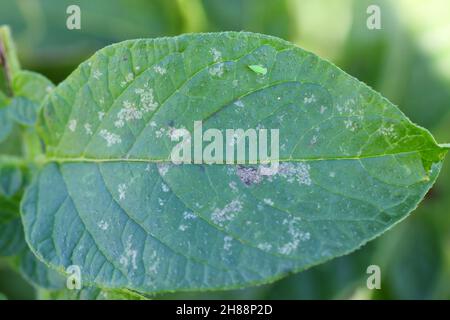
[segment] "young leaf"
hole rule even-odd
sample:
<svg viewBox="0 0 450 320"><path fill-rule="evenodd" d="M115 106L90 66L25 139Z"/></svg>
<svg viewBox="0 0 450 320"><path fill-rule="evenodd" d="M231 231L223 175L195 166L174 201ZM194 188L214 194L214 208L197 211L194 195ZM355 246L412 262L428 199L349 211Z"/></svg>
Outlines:
<svg viewBox="0 0 450 320"><path fill-rule="evenodd" d="M22 213L27 241L36 255L53 268L62 272L70 265L80 265L84 283L111 289L125 288L144 293L180 290L199 290L234 288L272 281L290 272L301 270L355 250L406 217L419 203L436 179L446 150L438 145L428 131L413 124L391 103L335 66L285 41L264 35L231 32L227 33L187 35L173 38L128 41L104 48L83 64L46 98L38 120L39 132L46 145L46 163L28 190L22 202ZM279 129L280 165L277 173L271 176L261 175L261 161L255 165L229 164L171 164L170 152L178 142L171 141L173 128L183 128L193 133L194 121L203 121L203 130L249 128ZM268 71L263 77L249 69L250 65L264 66Z"/></svg>
<svg viewBox="0 0 450 320"><path fill-rule="evenodd" d="M20 199L16 196L22 186L23 178L21 170L9 164L6 164L1 161L5 158L0 158L0 256L10 256L16 254L25 248L26 244L24 238L22 225L19 212L19 203Z"/></svg>
<svg viewBox="0 0 450 320"><path fill-rule="evenodd" d="M11 119L12 119L18 123L23 125L28 126L34 125L36 121L37 111L39 105L23 97L14 97L11 103L8 107L8 111Z"/></svg>

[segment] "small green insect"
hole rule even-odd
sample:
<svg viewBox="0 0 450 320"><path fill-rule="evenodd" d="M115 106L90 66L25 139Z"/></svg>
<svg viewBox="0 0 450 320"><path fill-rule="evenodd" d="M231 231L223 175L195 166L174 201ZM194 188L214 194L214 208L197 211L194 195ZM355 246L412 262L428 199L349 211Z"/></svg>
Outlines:
<svg viewBox="0 0 450 320"><path fill-rule="evenodd" d="M253 71L258 74L265 75L266 75L267 71L267 68L264 67L260 65L249 65L248 67Z"/></svg>

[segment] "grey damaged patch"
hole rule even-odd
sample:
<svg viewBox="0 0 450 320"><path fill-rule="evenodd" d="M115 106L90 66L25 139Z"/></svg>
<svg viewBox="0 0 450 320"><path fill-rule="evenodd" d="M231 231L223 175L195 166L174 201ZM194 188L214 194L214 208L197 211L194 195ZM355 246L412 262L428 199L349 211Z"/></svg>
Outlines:
<svg viewBox="0 0 450 320"><path fill-rule="evenodd" d="M222 227L223 227L225 222L228 222L233 220L235 216L238 212L242 211L243 207L242 203L239 199L235 199L226 205L222 209L216 208L211 215L211 218L214 223Z"/></svg>
<svg viewBox="0 0 450 320"><path fill-rule="evenodd" d="M250 186L261 182L265 179L271 183L275 177L283 178L289 183L297 182L299 185L303 185L310 186L312 182L310 175L310 165L302 162L292 163L283 162L279 166L275 174L271 175L264 175L262 169L265 167L261 166L258 167L254 166L236 166L236 174L239 178L246 186Z"/></svg>
<svg viewBox="0 0 450 320"><path fill-rule="evenodd" d="M263 177L261 176L257 167L249 166L237 166L236 173L239 178L245 185L249 186L260 183L262 181Z"/></svg>

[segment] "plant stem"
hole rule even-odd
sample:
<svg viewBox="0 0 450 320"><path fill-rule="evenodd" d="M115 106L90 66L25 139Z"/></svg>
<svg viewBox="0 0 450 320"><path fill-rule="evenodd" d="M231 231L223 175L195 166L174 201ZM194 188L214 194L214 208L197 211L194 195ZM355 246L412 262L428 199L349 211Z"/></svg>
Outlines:
<svg viewBox="0 0 450 320"><path fill-rule="evenodd" d="M12 83L13 75L20 70L20 66L13 41L12 39L10 30L8 26L0 26L0 69L2 70L5 82L5 92L9 97L13 96Z"/></svg>

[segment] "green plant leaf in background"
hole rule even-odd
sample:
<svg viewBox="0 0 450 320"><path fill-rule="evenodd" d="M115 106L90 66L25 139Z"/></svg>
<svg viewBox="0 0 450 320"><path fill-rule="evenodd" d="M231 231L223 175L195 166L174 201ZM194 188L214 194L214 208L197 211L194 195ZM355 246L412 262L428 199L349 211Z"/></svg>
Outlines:
<svg viewBox="0 0 450 320"><path fill-rule="evenodd" d="M5 27L0 27L0 143L8 137L13 128L13 124L5 107L9 104L9 99L12 94L11 79L15 70L20 67L16 58L14 46L10 38L11 37L9 29ZM1 40L5 39L5 41Z"/></svg>
<svg viewBox="0 0 450 320"><path fill-rule="evenodd" d="M3 0L0 12L0 23L13 26L15 39L17 44L20 60L26 68L41 72L55 81L63 80L81 60L86 59L91 53L108 44L127 39L178 34L182 31L180 13L176 1L158 0L145 1L115 0L113 4L108 0L78 0L74 2L70 0L62 0L58 1L46 0L27 1ZM66 26L66 10L71 5L78 5L82 13L82 25L80 30L69 30Z"/></svg>
<svg viewBox="0 0 450 320"><path fill-rule="evenodd" d="M12 80L12 89L14 93L14 97L11 101L10 105L7 107L10 117L18 123L22 125L31 126L35 124L39 106L47 94L52 90L54 86L48 79L41 75L30 71L18 71Z"/></svg>
<svg viewBox="0 0 450 320"><path fill-rule="evenodd" d="M53 84L43 76L34 72L22 71L16 62L15 68L11 69L4 81L9 81L3 87L10 96L0 101L2 114L8 121L10 129L5 136L6 140L0 147L1 152L0 157L0 257L7 257L6 261L12 270L18 271L29 282L35 286L48 289L63 288L64 280L62 276L50 269L33 255L26 244L23 231L23 227L20 216L20 200L24 189L29 182L35 156L43 152L34 129L38 109L47 93L53 88ZM14 48L8 27L2 26L0 30L0 41L3 47ZM9 66L11 61L16 61L15 53L10 49L3 65ZM23 280L16 276L14 282L21 289ZM16 297L17 293L14 289L6 288L11 297Z"/></svg>
<svg viewBox="0 0 450 320"><path fill-rule="evenodd" d="M26 247L23 235L22 226L19 211L20 196L18 194L22 187L23 183L23 175L21 170L9 164L4 163L0 157L0 256L10 256L18 253Z"/></svg>
<svg viewBox="0 0 450 320"><path fill-rule="evenodd" d="M353 251L405 218L418 204L437 177L446 149L438 145L427 131L413 124L390 102L331 64L281 39L256 34L231 32L227 33L187 35L173 38L128 41L102 49L82 65L47 97L39 118L39 132L46 146L46 159L41 171L27 191L22 204L22 211L26 237L34 253L50 267L63 273L69 265L81 266L84 283L111 290L125 288L145 293L179 290L200 290L233 288L272 281L292 271L298 271ZM171 165L170 153L174 145L170 134L174 128L184 128L192 133L195 120L202 120L204 129L264 128L280 130L280 167L278 173L268 178L259 174L259 165ZM268 69L266 74L252 72L251 64ZM133 116L122 116L132 110Z"/></svg>

